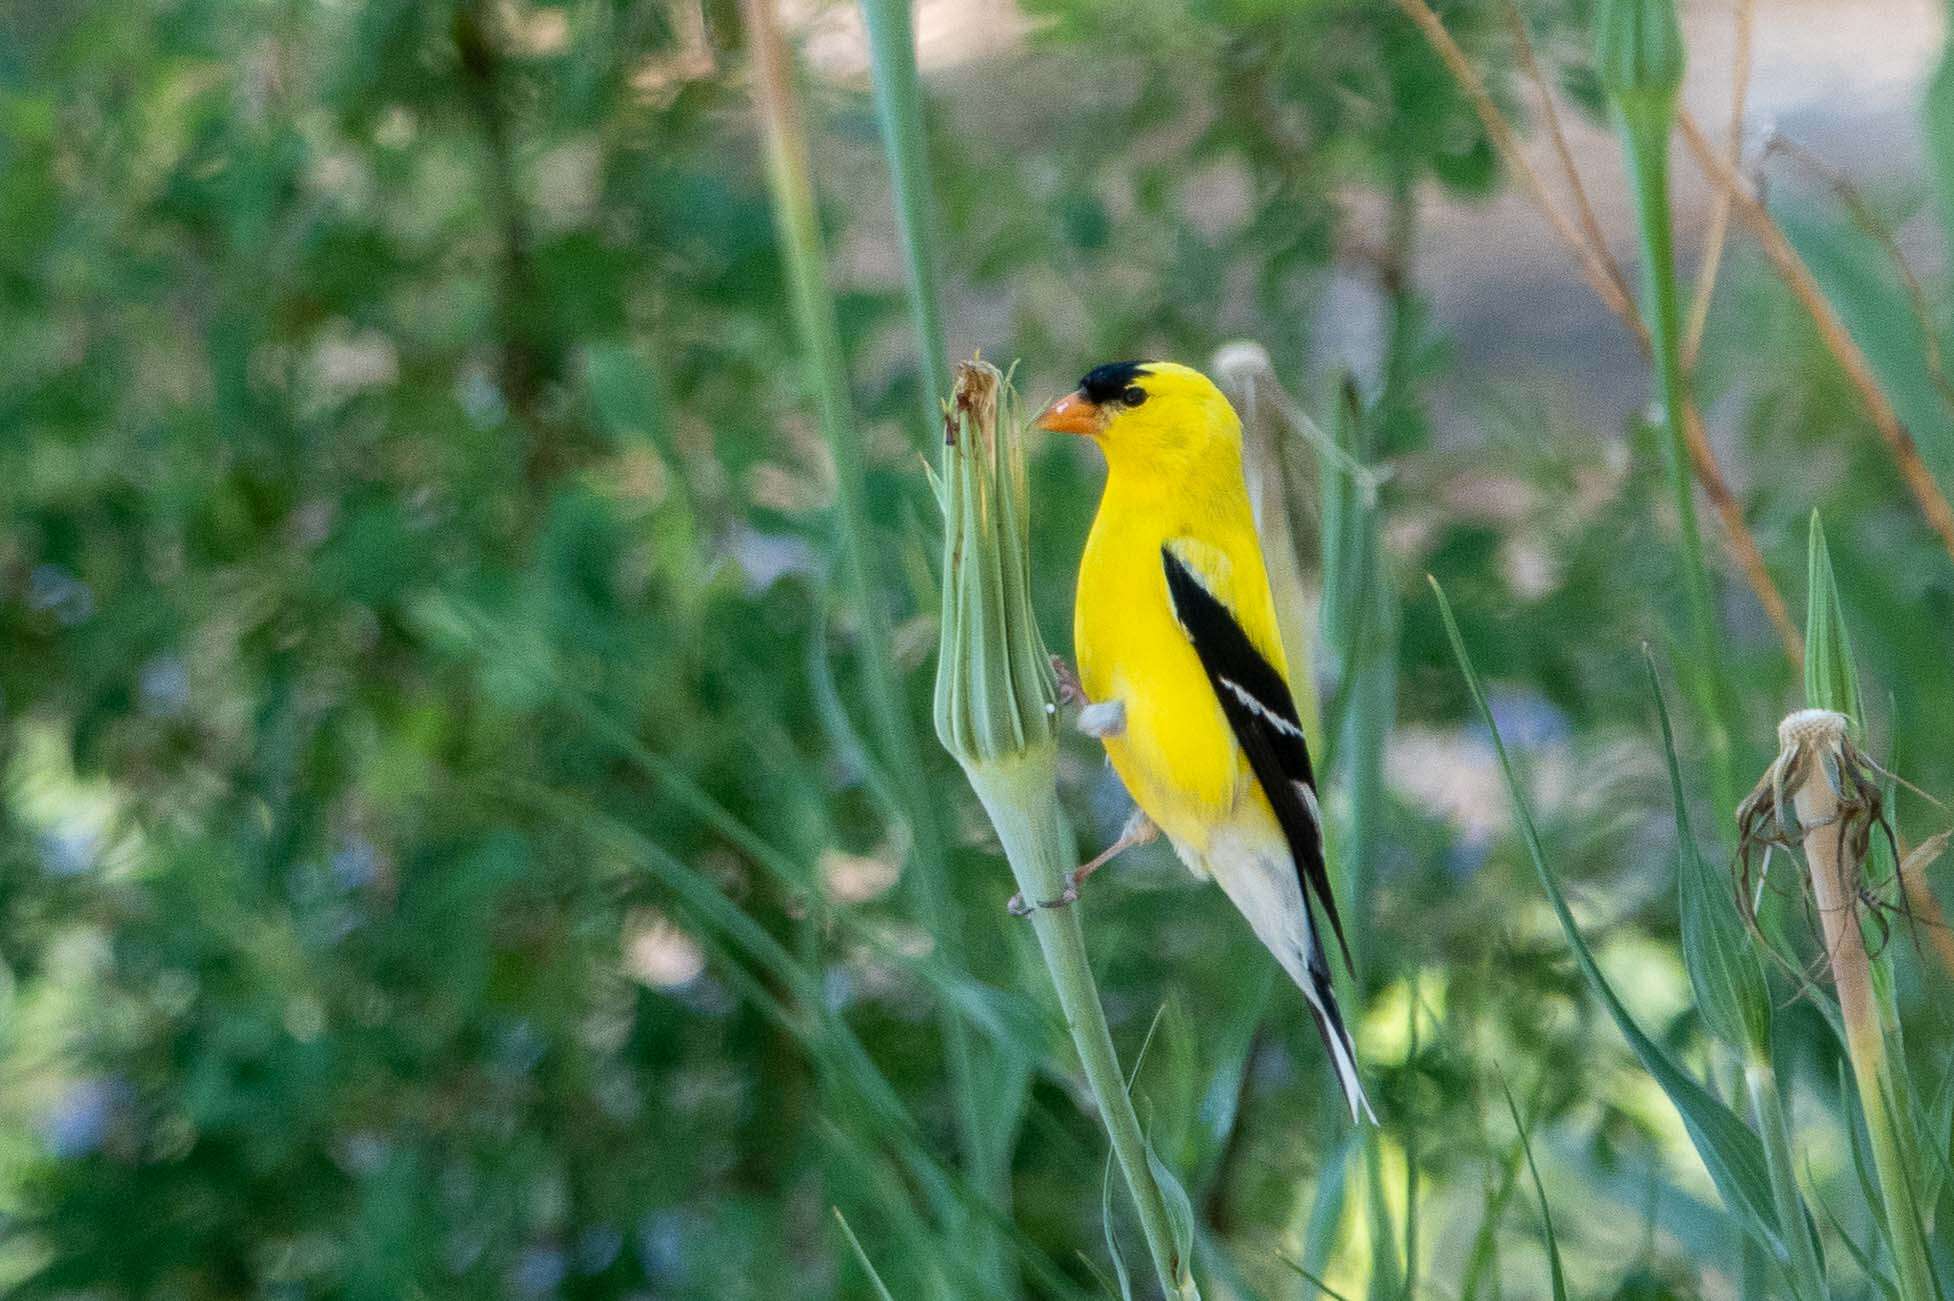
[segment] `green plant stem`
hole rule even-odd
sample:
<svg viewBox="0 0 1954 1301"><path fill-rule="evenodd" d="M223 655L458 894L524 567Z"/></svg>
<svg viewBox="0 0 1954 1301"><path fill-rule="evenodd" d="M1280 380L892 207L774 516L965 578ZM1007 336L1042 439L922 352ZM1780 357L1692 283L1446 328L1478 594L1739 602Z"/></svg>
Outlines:
<svg viewBox="0 0 1954 1301"><path fill-rule="evenodd" d="M907 265L906 290L917 339L920 391L924 406L923 430L932 430L941 418L943 378L949 371L936 272L935 242L930 214L931 187L911 10L908 0L861 0L869 42L874 99L891 179L896 219Z"/></svg>
<svg viewBox="0 0 1954 1301"><path fill-rule="evenodd" d="M1891 1089L1890 1065L1873 988L1869 957L1859 922L1856 886L1862 869L1841 829L1840 799L1822 773L1809 772L1794 796L1798 824L1810 829L1804 841L1815 904L1832 970L1846 1044L1872 1150L1902 1301L1933 1301L1937 1295L1915 1211L1901 1140L1889 1102L1898 1092Z"/></svg>
<svg viewBox="0 0 1954 1301"><path fill-rule="evenodd" d="M1752 1054L1744 1069L1745 1083L1762 1142L1774 1200L1789 1258L1787 1269L1795 1292L1804 1301L1826 1301L1825 1278L1807 1222L1805 1207L1795 1179L1788 1122L1774 1067L1762 1052Z"/></svg>
<svg viewBox="0 0 1954 1301"><path fill-rule="evenodd" d="M820 427L834 459L837 500L837 535L844 571L861 618L861 676L874 734L911 831L913 851L907 878L917 916L953 970L966 967L960 915L948 883L946 845L935 800L924 786L919 746L901 696L901 679L890 657L890 619L875 578L866 500L864 447L848 394L845 359L828 284L802 117L771 0L746 0L745 13L755 64L755 88L774 210L798 330ZM946 1004L938 1009L964 1163L974 1187L1000 1213L1008 1206L1008 1167L985 1137L974 1050L967 1027ZM993 1276L1003 1279L1000 1249L990 1230L973 1223L982 1259L996 1262Z"/></svg>
<svg viewBox="0 0 1954 1301"><path fill-rule="evenodd" d="M1620 113L1624 151L1635 196L1643 256L1644 308L1662 400L1667 470L1680 532L1680 555L1693 651L1690 684L1709 739L1714 799L1719 809L1734 809L1737 800L1731 739L1721 702L1722 672L1709 580L1693 498L1691 463L1684 428L1687 400L1680 350L1680 315L1674 262L1668 180L1668 134L1674 103L1664 112L1647 103Z"/></svg>
<svg viewBox="0 0 1954 1301"><path fill-rule="evenodd" d="M1199 1297L1189 1263L1178 1249L1165 1197L1150 1165L1146 1142L1122 1072L1086 955L1078 904L1034 910L1030 919L1088 1083L1135 1206L1163 1295L1193 1301ZM1018 887L1027 901L1056 899L1062 892L1075 861L1057 801L1056 748L1047 744L1011 759L968 765L965 770L998 833Z"/></svg>

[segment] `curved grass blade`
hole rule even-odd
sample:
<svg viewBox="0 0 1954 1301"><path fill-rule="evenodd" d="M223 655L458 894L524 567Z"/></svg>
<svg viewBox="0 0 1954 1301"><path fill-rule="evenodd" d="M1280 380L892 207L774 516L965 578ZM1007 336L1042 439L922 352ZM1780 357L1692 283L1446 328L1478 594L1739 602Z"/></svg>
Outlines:
<svg viewBox="0 0 1954 1301"><path fill-rule="evenodd" d="M1286 1266L1316 1288L1319 1293L1333 1301L1350 1301L1344 1295L1328 1285L1318 1274L1312 1271L1299 1262L1286 1255L1279 1254L1278 1259Z"/></svg>
<svg viewBox="0 0 1954 1301"><path fill-rule="evenodd" d="M832 1207L832 1212L858 1263L866 1274L881 1301L894 1301L894 1297L880 1276L839 1207Z"/></svg>
<svg viewBox="0 0 1954 1301"><path fill-rule="evenodd" d="M1879 1269L1866 1251L1858 1244L1828 1204L1820 1197L1819 1204L1838 1237L1863 1274L1877 1285L1886 1301L1900 1301L1898 1290L1891 1280Z"/></svg>
<svg viewBox="0 0 1954 1301"><path fill-rule="evenodd" d="M1502 1074L1500 1080L1501 1089L1519 1136L1519 1141L1536 1193L1542 1218L1543 1243L1548 1259L1553 1301L1567 1301L1568 1294L1550 1208L1531 1148L1528 1128L1520 1114L1507 1081Z"/></svg>
<svg viewBox="0 0 1954 1301"><path fill-rule="evenodd" d="M1131 1278L1117 1243L1114 1227L1111 1196L1113 1161L1113 1155L1109 1149L1106 1159L1102 1180L1102 1197L1101 1201L1102 1227L1107 1248L1117 1276L1119 1297L1124 1301L1133 1301Z"/></svg>
<svg viewBox="0 0 1954 1301"><path fill-rule="evenodd" d="M1501 1159L1498 1180L1487 1188L1480 1225L1467 1256L1467 1264L1460 1290L1460 1301L1477 1301L1480 1289L1489 1271L1497 1271L1497 1243L1498 1227L1515 1186L1520 1155L1519 1143L1515 1143Z"/></svg>
<svg viewBox="0 0 1954 1301"><path fill-rule="evenodd" d="M1700 1015L1712 1032L1738 1053L1769 1059L1771 1007L1762 966L1731 898L1727 879L1712 872L1701 856L1693 834L1669 716L1651 650L1644 645L1644 665L1659 724L1671 790L1678 844L1677 885L1684 960Z"/></svg>
<svg viewBox="0 0 1954 1301"><path fill-rule="evenodd" d="M1519 830L1530 861L1583 974L1642 1065L1672 1102L1722 1199L1746 1229L1781 1263L1785 1258L1761 1142L1742 1120L1692 1077L1675 1065L1655 1042L1641 1030L1606 979L1581 934L1554 873L1548 865L1535 823L1465 645L1449 602L1435 578L1428 578L1439 603L1443 623L1477 712L1492 739Z"/></svg>

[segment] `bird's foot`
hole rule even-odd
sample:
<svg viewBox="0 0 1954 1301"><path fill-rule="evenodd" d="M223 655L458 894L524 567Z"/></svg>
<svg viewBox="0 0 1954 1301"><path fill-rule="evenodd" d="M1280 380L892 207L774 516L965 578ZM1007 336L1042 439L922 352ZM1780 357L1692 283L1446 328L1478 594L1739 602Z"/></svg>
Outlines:
<svg viewBox="0 0 1954 1301"><path fill-rule="evenodd" d="M1050 655L1050 664L1056 679L1059 705L1068 705L1087 701L1077 673L1062 655Z"/></svg>
<svg viewBox="0 0 1954 1301"><path fill-rule="evenodd" d="M1077 901L1079 897L1076 872L1067 875L1067 884L1059 896L1053 899L1028 903L1022 892L1014 893L1007 902L1007 910L1012 916L1021 918L1028 917L1036 910L1061 908Z"/></svg>
<svg viewBox="0 0 1954 1301"><path fill-rule="evenodd" d="M1049 660L1057 682L1058 698L1061 705L1079 705L1079 712L1076 725L1082 733L1100 739L1118 735L1125 730L1125 705L1121 700L1093 701L1086 695L1077 672L1062 656L1052 655Z"/></svg>
<svg viewBox="0 0 1954 1301"><path fill-rule="evenodd" d="M1064 889L1057 898L1033 903L1027 901L1022 892L1014 894L1007 903L1007 910L1015 917L1026 917L1039 908L1052 909L1066 906L1080 899L1080 890L1085 880L1125 850L1151 842L1159 836L1158 827L1137 807L1126 822L1119 837L1102 852L1066 875Z"/></svg>

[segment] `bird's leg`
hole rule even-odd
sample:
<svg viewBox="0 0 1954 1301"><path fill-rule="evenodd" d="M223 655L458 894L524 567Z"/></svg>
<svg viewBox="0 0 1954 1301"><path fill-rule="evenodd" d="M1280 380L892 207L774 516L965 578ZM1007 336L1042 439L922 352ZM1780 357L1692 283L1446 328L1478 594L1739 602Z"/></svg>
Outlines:
<svg viewBox="0 0 1954 1301"><path fill-rule="evenodd" d="M1025 917L1037 908L1058 908L1077 901L1083 881L1125 850L1149 843L1159 836L1158 827L1137 807L1129 817L1117 839L1103 851L1067 875L1065 888L1057 898L1032 904L1026 902L1022 893L1014 894L1007 904L1008 911L1014 916Z"/></svg>
<svg viewBox="0 0 1954 1301"><path fill-rule="evenodd" d="M1076 725L1082 733L1101 740L1123 733L1126 723L1124 702L1120 700L1092 701L1086 695L1076 673L1063 657L1054 655L1050 661L1057 680L1060 703L1077 703L1080 707Z"/></svg>
<svg viewBox="0 0 1954 1301"><path fill-rule="evenodd" d="M1103 851L1070 873L1068 878L1069 892L1076 897L1078 888L1087 878L1125 850L1150 843L1160 835L1157 825L1137 806L1126 821L1118 838Z"/></svg>

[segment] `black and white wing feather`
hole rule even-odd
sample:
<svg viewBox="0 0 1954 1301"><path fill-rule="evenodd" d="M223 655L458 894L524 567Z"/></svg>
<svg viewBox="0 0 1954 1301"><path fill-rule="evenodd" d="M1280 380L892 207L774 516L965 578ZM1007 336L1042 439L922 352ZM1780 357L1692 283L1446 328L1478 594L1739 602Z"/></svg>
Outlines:
<svg viewBox="0 0 1954 1301"><path fill-rule="evenodd" d="M1281 673L1258 649L1229 609L1168 545L1162 547L1162 562L1174 615L1191 642L1232 731L1273 810L1295 864L1307 937L1305 994L1354 1116L1370 1109L1356 1070L1354 1045L1343 1020L1311 907L1312 901L1333 930L1347 967L1353 964L1328 877L1313 768L1293 699Z"/></svg>
<svg viewBox="0 0 1954 1301"><path fill-rule="evenodd" d="M1348 967L1351 956L1328 880L1313 767L1291 693L1281 674L1257 648L1229 610L1169 547L1162 547L1162 558L1174 614L1198 655L1233 732L1274 811L1292 851L1307 901L1312 900L1330 923Z"/></svg>

